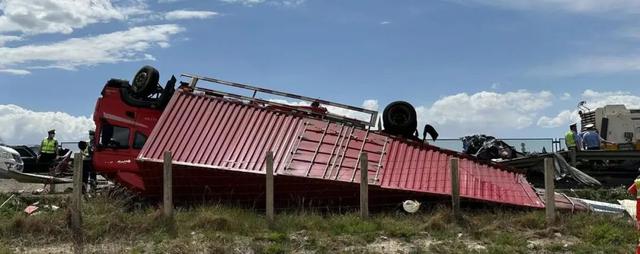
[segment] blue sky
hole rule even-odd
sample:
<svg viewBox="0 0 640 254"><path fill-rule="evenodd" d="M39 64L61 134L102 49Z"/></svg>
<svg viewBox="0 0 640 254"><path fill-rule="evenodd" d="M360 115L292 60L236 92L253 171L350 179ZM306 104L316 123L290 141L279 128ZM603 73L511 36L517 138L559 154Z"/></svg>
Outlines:
<svg viewBox="0 0 640 254"><path fill-rule="evenodd" d="M594 107L614 103L623 103L631 107L640 107L640 88L636 85L640 79L640 21L640 2L635 0L466 0L393 1L243 0L100 0L96 1L44 0L0 0L0 81L3 91L0 95L0 138L9 143L37 142L49 126L66 131L59 133L60 139L76 140L86 133L96 100L105 81L112 77L130 79L141 65L151 64L160 70L162 80L168 79L171 74L196 73L360 106L369 99L367 106L381 110L392 100L407 100L417 107L421 122L433 123L444 137L458 137L470 134L481 133L504 137L560 137L569 122L576 120L575 105L583 99Z"/></svg>

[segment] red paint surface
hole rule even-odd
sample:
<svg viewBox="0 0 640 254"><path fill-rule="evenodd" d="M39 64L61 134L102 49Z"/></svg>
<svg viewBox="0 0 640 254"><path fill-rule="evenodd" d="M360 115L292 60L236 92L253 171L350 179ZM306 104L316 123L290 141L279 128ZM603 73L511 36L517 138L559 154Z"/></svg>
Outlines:
<svg viewBox="0 0 640 254"><path fill-rule="evenodd" d="M158 194L161 181L161 164L164 150L172 151L177 170L174 179L178 192L202 192L202 188L216 188L218 195L245 193L249 196L262 195L261 181L264 170L264 156L267 151L274 151L274 166L276 177L276 189L280 188L281 193L316 193L314 197L343 198L356 196L360 174L358 156L362 151L368 154L368 169L369 183L381 202L385 202L384 197L392 195L408 197L435 196L446 197L451 189L449 162L451 158L460 158L461 197L469 199L529 207L544 207L543 203L523 176L493 165L479 162L451 151L368 131L362 128L308 117L304 115L278 111L227 99L184 92L177 92L165 110L138 157L143 169L140 174L144 181L142 188L149 196Z"/></svg>

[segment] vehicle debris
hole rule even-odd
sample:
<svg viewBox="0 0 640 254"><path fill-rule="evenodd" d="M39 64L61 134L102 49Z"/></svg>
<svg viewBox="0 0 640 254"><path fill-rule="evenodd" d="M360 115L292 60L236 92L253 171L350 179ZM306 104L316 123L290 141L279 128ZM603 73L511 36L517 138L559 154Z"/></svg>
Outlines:
<svg viewBox="0 0 640 254"><path fill-rule="evenodd" d="M17 171L13 170L9 170L7 175L13 179L19 182L24 183L31 183L54 184L67 184L72 183L72 179L68 177L66 178L31 173L24 173Z"/></svg>
<svg viewBox="0 0 640 254"><path fill-rule="evenodd" d="M618 200L618 202L624 209L627 213L632 219L636 220L636 207L637 201L635 200Z"/></svg>
<svg viewBox="0 0 640 254"><path fill-rule="evenodd" d="M505 159L512 159L523 155L514 148L503 141L496 138L492 136L482 135L474 135L472 136L467 136L462 139L463 145L463 153L471 155L482 160Z"/></svg>
<svg viewBox="0 0 640 254"><path fill-rule="evenodd" d="M462 139L463 143L463 152L482 160L491 161L495 163L512 167L525 171L528 180L539 187L544 181L543 175L544 173L544 158L554 158L555 175L554 177L556 181L573 187L580 185L594 187L603 185L599 181L585 173L572 166L559 153L526 153L518 152L515 148L492 136L481 134L479 135L467 136Z"/></svg>
<svg viewBox="0 0 640 254"><path fill-rule="evenodd" d="M526 170L527 179L537 186L542 186L544 182L544 158L552 158L554 161L554 180L561 186L565 186L574 188L580 186L593 187L597 187L602 185L600 181L576 168L572 166L558 153L537 153L509 160L497 160L496 163L524 170Z"/></svg>

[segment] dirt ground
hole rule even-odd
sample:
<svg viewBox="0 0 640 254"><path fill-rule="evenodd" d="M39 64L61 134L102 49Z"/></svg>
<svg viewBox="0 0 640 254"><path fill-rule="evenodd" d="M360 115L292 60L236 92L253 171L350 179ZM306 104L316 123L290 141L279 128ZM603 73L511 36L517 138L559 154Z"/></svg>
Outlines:
<svg viewBox="0 0 640 254"><path fill-rule="evenodd" d="M16 181L12 179L0 179L0 193L32 193L37 190L44 188L44 184L40 184L22 183ZM67 184L63 185L57 185L56 188L58 191L62 191L72 185Z"/></svg>

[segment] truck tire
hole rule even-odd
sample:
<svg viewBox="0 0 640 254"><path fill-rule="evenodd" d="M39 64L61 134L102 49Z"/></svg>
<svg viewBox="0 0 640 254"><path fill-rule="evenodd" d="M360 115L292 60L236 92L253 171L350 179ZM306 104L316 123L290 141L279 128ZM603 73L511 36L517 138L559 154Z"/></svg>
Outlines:
<svg viewBox="0 0 640 254"><path fill-rule="evenodd" d="M388 133L394 135L400 135L408 137L413 135L416 130L417 126L417 118L415 109L412 105L407 102L403 101L395 101L386 106L383 112L383 122L384 130Z"/></svg>
<svg viewBox="0 0 640 254"><path fill-rule="evenodd" d="M158 83L159 79L159 74L158 70L153 67L147 65L141 68L135 75L131 84L131 89L133 92L133 94L139 97L145 97L152 93L155 89Z"/></svg>

